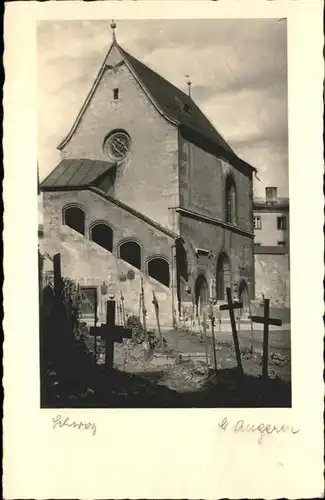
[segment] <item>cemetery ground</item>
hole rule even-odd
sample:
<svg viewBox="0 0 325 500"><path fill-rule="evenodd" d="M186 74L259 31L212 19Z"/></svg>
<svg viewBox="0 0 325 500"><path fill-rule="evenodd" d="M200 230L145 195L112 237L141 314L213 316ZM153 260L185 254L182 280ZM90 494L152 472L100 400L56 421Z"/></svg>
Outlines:
<svg viewBox="0 0 325 500"><path fill-rule="evenodd" d="M56 357L52 347L50 356L45 356L46 362L43 370L42 387L42 407L73 408L83 407L94 408L137 408L244 407L291 407L290 340L290 332L285 330L270 330L268 378L262 378L262 353L263 331L254 329L254 349L252 349L251 330L238 331L239 342L244 375L241 375L237 367L237 361L231 332L219 332L216 328L216 357L217 371L215 371L212 338L185 328L166 330L160 335L153 331L147 333L149 342L143 343L143 332L133 325L132 338L114 346L114 369L108 374L104 364L105 343L98 338L94 340L86 326L59 346ZM97 364L94 355L95 348L97 352Z"/></svg>

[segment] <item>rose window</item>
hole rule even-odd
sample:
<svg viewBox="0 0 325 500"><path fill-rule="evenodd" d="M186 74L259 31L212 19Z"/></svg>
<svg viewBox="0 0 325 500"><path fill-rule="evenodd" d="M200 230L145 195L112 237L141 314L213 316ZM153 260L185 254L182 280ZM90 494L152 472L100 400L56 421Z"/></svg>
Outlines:
<svg viewBox="0 0 325 500"><path fill-rule="evenodd" d="M131 140L128 134L122 131L118 131L111 134L107 137L104 143L104 150L108 156L114 160L119 161L123 160L127 155L130 149Z"/></svg>

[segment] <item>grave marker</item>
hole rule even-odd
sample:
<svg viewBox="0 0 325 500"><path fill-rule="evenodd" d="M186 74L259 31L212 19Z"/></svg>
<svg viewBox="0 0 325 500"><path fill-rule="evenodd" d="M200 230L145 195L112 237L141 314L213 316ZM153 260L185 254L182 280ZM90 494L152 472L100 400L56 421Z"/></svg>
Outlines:
<svg viewBox="0 0 325 500"><path fill-rule="evenodd" d="M90 328L90 334L97 337L98 335L105 343L105 366L107 372L111 372L113 368L114 352L114 343L122 343L124 338L132 338L132 330L119 325L115 325L115 300L108 300L106 305L106 309L107 315L106 324L102 324L100 327L95 326Z"/></svg>
<svg viewBox="0 0 325 500"><path fill-rule="evenodd" d="M242 309L242 303L240 302L233 303L231 293L231 289L227 287L226 291L228 304L220 305L220 310L229 310L229 314L230 318L233 337L234 342L237 361L238 367L241 375L243 375L243 370L240 351L235 319L234 312L235 309Z"/></svg>
<svg viewBox="0 0 325 500"><path fill-rule="evenodd" d="M208 367L209 365L209 361L208 346L207 327L208 326L207 323L206 312L204 312L203 315L203 324L202 322L204 337L205 349L206 361Z"/></svg>
<svg viewBox="0 0 325 500"><path fill-rule="evenodd" d="M152 302L154 306L155 310L156 319L160 342L162 346L162 336L160 324L159 313L159 304L156 296L154 290L152 290L153 298Z"/></svg>
<svg viewBox="0 0 325 500"><path fill-rule="evenodd" d="M282 320L274 318L270 318L270 299L264 299L264 317L254 315L250 317L251 321L256 323L260 323L264 324L263 339L263 362L262 377L268 377L268 362L269 340L269 325L280 326L282 325Z"/></svg>
<svg viewBox="0 0 325 500"><path fill-rule="evenodd" d="M213 315L213 310L211 305L210 304L209 311L209 316L211 323L211 329L212 339L213 349L214 365L215 371L217 374L217 366L216 351L216 347L215 334L214 329L215 319Z"/></svg>
<svg viewBox="0 0 325 500"><path fill-rule="evenodd" d="M64 286L64 285L61 273L61 255L60 253L53 255L53 266L54 288L54 292L55 296L58 301L62 299L62 294Z"/></svg>
<svg viewBox="0 0 325 500"><path fill-rule="evenodd" d="M141 291L140 295L141 303L141 309L143 322L144 338L144 342L147 342L147 336L146 319L147 311L145 305L145 296L144 291L143 278L141 278Z"/></svg>

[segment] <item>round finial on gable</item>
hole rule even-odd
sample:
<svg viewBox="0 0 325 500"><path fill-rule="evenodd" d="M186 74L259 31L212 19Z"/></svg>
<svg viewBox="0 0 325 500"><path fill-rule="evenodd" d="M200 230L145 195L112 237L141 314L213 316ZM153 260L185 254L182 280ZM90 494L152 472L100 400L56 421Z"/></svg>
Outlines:
<svg viewBox="0 0 325 500"><path fill-rule="evenodd" d="M186 75L184 76L188 78L187 82L188 90L188 94L190 98L191 95L191 88L192 82L190 78L190 75Z"/></svg>
<svg viewBox="0 0 325 500"><path fill-rule="evenodd" d="M114 20L113 19L110 25L111 28L113 33L113 41L116 41L115 28L116 30L116 24Z"/></svg>

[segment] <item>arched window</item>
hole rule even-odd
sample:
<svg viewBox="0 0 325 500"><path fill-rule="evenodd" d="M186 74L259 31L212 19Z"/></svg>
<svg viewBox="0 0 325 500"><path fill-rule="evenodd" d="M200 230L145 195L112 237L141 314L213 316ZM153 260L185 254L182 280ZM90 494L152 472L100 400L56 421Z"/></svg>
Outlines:
<svg viewBox="0 0 325 500"><path fill-rule="evenodd" d="M204 276L200 275L197 279L195 283L195 293L196 315L198 316L202 316L203 312L203 308L207 305L209 296L207 282Z"/></svg>
<svg viewBox="0 0 325 500"><path fill-rule="evenodd" d="M148 262L148 275L161 283L166 286L169 287L170 281L169 264L165 259L159 257L153 258Z"/></svg>
<svg viewBox="0 0 325 500"><path fill-rule="evenodd" d="M246 281L243 279L242 278L239 284L239 301L242 302L243 305L242 312L247 311L249 308L249 296L248 287Z"/></svg>
<svg viewBox="0 0 325 500"><path fill-rule="evenodd" d="M81 234L85 235L85 216L84 212L81 208L72 206L65 209L64 208L63 217L64 224L68 226Z"/></svg>
<svg viewBox="0 0 325 500"><path fill-rule="evenodd" d="M233 224L237 223L236 222L236 188L234 180L232 176L228 175L226 180L225 193L225 218L226 222Z"/></svg>
<svg viewBox="0 0 325 500"><path fill-rule="evenodd" d="M105 249L111 252L112 252L113 248L113 231L110 226L104 223L98 223L94 225L93 225L91 229L91 232L90 239Z"/></svg>
<svg viewBox="0 0 325 500"><path fill-rule="evenodd" d="M140 270L141 268L141 250L140 246L137 242L133 241L127 241L123 243L122 243L119 248L119 254L120 258Z"/></svg>
<svg viewBox="0 0 325 500"><path fill-rule="evenodd" d="M226 288L231 286L231 278L230 265L229 260L226 254L222 252L219 256L217 264L216 283L216 294L218 300L226 300Z"/></svg>

